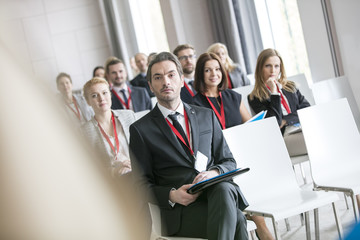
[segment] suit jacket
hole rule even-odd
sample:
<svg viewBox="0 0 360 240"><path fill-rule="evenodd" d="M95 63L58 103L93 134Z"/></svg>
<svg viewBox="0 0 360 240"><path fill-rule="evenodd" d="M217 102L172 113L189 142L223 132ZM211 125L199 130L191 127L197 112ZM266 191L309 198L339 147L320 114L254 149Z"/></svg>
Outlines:
<svg viewBox="0 0 360 240"><path fill-rule="evenodd" d="M152 109L152 105L151 100L145 88L139 87L130 86L128 85L131 91L131 102L133 106L133 112L137 112L145 110L150 110ZM117 97L112 92L112 102L111 109L124 109L123 105L121 103Z"/></svg>
<svg viewBox="0 0 360 240"><path fill-rule="evenodd" d="M277 119L279 125L281 125L282 119L286 120L288 125L292 125L299 122L299 119L297 114L297 110L310 106L309 102L305 98L297 88L295 93L289 92L283 89L281 89L282 92L286 97L288 101L291 113L285 116L282 113L281 101L280 96L276 95L272 95L267 100L261 101L255 97L251 100L248 94L248 100L250 107L255 111L253 112L258 113L263 110L268 110L266 117L270 117L275 116Z"/></svg>
<svg viewBox="0 0 360 240"><path fill-rule="evenodd" d="M142 87L146 89L150 97L154 97L155 96L153 92L150 89L147 79L140 74L142 73L139 73L135 78L130 81L130 84L133 86Z"/></svg>
<svg viewBox="0 0 360 240"><path fill-rule="evenodd" d="M250 81L242 70L240 66L240 65L237 64L235 69L231 72L229 72L230 79L232 84L232 87L235 88L243 86L250 85Z"/></svg>
<svg viewBox="0 0 360 240"><path fill-rule="evenodd" d="M167 123L157 105L152 111L130 126L130 154L133 165L133 171L138 173L143 177L140 182L152 193L156 200L156 204L160 206L163 224L167 225L167 233L171 235L175 233L179 230L181 219L181 213L184 206L177 204L172 208L169 204L169 193L172 188L178 188L185 184L191 183L198 173L194 166L195 163L193 158L189 157ZM225 140L218 122L212 110L183 103L191 126L193 148L195 156L199 151L208 158L207 170L217 169L222 173L227 172L236 168L236 163ZM235 183L239 196L239 200L238 205L241 210L245 209L248 205L239 188Z"/></svg>
<svg viewBox="0 0 360 240"><path fill-rule="evenodd" d="M82 131L85 136L89 141L92 147L98 149L102 156L106 156L109 158L101 160L103 165L107 168L111 168L112 157L111 153L107 152L106 144L108 144L103 138L101 132L97 126L97 122L93 117L90 121L86 122L82 127ZM130 135L129 132L129 127L135 120L135 116L133 110L112 110L114 116L121 124L125 134L128 144L129 142Z"/></svg>
<svg viewBox="0 0 360 240"><path fill-rule="evenodd" d="M193 100L193 97L185 86L181 88L180 96L182 101L189 104L192 104ZM194 89L192 84L188 84L188 86L192 88L194 94L196 94L196 91Z"/></svg>

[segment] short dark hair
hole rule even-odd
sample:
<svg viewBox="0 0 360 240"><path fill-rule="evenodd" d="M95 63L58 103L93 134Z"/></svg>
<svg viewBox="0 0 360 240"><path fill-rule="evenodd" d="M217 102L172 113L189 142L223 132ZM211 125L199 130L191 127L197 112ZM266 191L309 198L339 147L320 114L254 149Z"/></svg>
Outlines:
<svg viewBox="0 0 360 240"><path fill-rule="evenodd" d="M69 74L62 72L58 74L56 78L56 83L58 86L60 79L60 78L65 77L67 77L70 81L72 84L72 80Z"/></svg>
<svg viewBox="0 0 360 240"><path fill-rule="evenodd" d="M221 63L221 61L217 55L213 53L204 53L199 56L199 57L196 64L195 74L194 83L194 87L196 91L202 93L206 92L206 85L204 79L204 70L206 62L210 60L215 60L219 63L221 72L222 73L222 77L221 81L218 86L219 91L221 91L227 89L227 78L226 73L224 69L224 67Z"/></svg>
<svg viewBox="0 0 360 240"><path fill-rule="evenodd" d="M93 77L95 77L95 74L98 69L104 69L105 70L103 66L96 66L93 71Z"/></svg>
<svg viewBox="0 0 360 240"><path fill-rule="evenodd" d="M181 64L175 55L169 52L162 52L160 53L155 55L154 57L149 64L146 77L149 82L151 83L151 79L152 75L151 70L153 65L160 62L165 61L171 61L175 63L175 64L180 77L183 73Z"/></svg>
<svg viewBox="0 0 360 240"><path fill-rule="evenodd" d="M107 59L105 63L105 71L108 75L109 71L109 66L114 65L120 63L124 64L124 62L116 57L111 57Z"/></svg>
<svg viewBox="0 0 360 240"><path fill-rule="evenodd" d="M187 49L191 49L195 51L194 47L192 45L188 44L181 44L183 45L179 45L174 49L173 53L177 56L178 56L178 53L183 50Z"/></svg>

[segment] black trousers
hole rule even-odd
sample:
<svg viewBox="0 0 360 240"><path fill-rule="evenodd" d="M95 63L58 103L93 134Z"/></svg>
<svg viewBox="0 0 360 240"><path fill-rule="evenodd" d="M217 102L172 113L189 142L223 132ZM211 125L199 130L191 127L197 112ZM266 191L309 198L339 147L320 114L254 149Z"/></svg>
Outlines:
<svg viewBox="0 0 360 240"><path fill-rule="evenodd" d="M193 203L183 208L181 219L181 226L179 231L175 236L191 237L206 238L210 240L230 240L234 239L239 240L244 240L248 239L247 224L246 219L244 215L237 205L238 194L234 186L228 182L222 182L210 187L200 195L198 199Z"/></svg>

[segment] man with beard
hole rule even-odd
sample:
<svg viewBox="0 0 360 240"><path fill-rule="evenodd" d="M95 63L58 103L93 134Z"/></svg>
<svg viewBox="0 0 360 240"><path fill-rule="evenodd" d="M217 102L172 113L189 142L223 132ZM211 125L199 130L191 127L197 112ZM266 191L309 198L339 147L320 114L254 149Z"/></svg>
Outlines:
<svg viewBox="0 0 360 240"><path fill-rule="evenodd" d="M152 108L151 100L145 88L132 86L126 83L127 81L127 74L125 66L122 60L115 57L111 57L106 61L105 66L106 78L112 85L111 91L112 93L112 104L111 109L129 109L135 112L146 110L151 110Z"/></svg>
<svg viewBox="0 0 360 240"><path fill-rule="evenodd" d="M194 75L195 71L196 59L195 51L194 47L189 44L184 44L176 47L173 52L178 58L182 66L183 73L184 77L184 85L181 90L180 96L182 101L188 103L192 103L192 99L196 92L193 87Z"/></svg>

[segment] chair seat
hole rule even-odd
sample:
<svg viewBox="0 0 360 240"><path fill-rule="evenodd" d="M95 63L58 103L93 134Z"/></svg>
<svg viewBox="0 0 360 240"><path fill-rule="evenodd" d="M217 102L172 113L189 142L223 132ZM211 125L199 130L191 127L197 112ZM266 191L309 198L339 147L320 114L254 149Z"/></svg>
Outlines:
<svg viewBox="0 0 360 240"><path fill-rule="evenodd" d="M310 209L318 208L326 205L332 202L339 200L339 196L335 193L331 194L323 192L319 192L299 190L298 192L294 192L290 193L288 192L278 196L278 198L268 199L254 203L250 203L249 207L244 212L252 213L260 215L266 215L271 216L277 221L283 219L302 213L306 212Z"/></svg>

